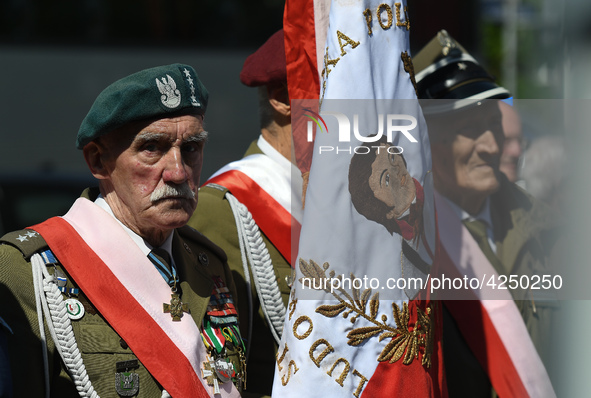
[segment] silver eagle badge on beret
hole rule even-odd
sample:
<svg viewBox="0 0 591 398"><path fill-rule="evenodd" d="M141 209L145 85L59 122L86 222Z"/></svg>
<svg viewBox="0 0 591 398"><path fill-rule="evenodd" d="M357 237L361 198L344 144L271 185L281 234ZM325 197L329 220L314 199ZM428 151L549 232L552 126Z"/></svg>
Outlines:
<svg viewBox="0 0 591 398"><path fill-rule="evenodd" d="M161 81L157 78L155 79L159 90L161 94L161 101L166 107L171 108L175 108L180 105L181 101L181 93L177 88L176 83L172 77L167 74L166 79L162 76Z"/></svg>

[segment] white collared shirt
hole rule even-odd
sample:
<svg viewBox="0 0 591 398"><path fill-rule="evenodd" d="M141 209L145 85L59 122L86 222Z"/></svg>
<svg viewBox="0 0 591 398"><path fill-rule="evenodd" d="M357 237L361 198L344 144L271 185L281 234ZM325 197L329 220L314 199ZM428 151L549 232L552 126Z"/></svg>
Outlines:
<svg viewBox="0 0 591 398"><path fill-rule="evenodd" d="M290 170L292 165L292 163L279 152L267 141L266 141L262 135L260 135L257 141L257 145L262 152L274 161L280 165L283 169Z"/></svg>
<svg viewBox="0 0 591 398"><path fill-rule="evenodd" d="M121 222L120 220L116 218L112 210L109 205L100 193L97 199L93 202L103 209L109 214L120 224L130 237L138 246L143 253L147 256L154 247L151 245L140 236ZM174 258L172 255L172 243L173 233L171 233L165 241L160 247L168 252L172 262L171 266L175 266L174 262Z"/></svg>

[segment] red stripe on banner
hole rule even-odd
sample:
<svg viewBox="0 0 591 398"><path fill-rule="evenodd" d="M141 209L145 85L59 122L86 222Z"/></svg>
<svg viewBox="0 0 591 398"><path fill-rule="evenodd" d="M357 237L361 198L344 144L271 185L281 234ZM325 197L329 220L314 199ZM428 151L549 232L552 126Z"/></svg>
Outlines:
<svg viewBox="0 0 591 398"><path fill-rule="evenodd" d="M431 304L433 313L432 331L434 344L431 355L431 366L427 369L421 362L424 351L408 365L404 365L401 359L395 363L380 362L363 391L362 398L370 398L382 396L420 398L428 397L437 398L448 398L443 357L442 337L443 331L442 302L430 300L430 296L428 288L420 293L417 299L409 301L410 322L414 323L417 319L417 307L424 311L427 305ZM439 260L439 252L444 250L441 244L437 242L435 261L432 268L432 273L437 273L440 265ZM439 237L437 232L435 239L439 242Z"/></svg>
<svg viewBox="0 0 591 398"><path fill-rule="evenodd" d="M109 324L123 339L142 363L172 397L209 397L201 381L196 374L190 362L164 332L157 323L143 308L119 281L107 266L85 242L68 222L58 217L54 217L41 224L30 227L41 234L53 252L77 284Z"/></svg>
<svg viewBox="0 0 591 398"><path fill-rule="evenodd" d="M297 262L297 258L299 249L299 242L301 230L301 225L292 215L291 220L292 221L291 228L291 258L288 260L291 265L292 263L292 269Z"/></svg>
<svg viewBox="0 0 591 398"><path fill-rule="evenodd" d="M455 320L467 344L487 374L495 390L500 397L528 397L529 395L497 330L480 300L446 300L445 305ZM450 273L451 278L463 278L445 250L441 248L439 258L446 273Z"/></svg>
<svg viewBox="0 0 591 398"><path fill-rule="evenodd" d="M307 99L318 100L320 93L320 85L317 67L317 57L314 8L314 0L291 0L286 2L284 14L284 37L288 90L290 100L297 99ZM310 171L313 149L313 142L307 142L305 118L292 114L292 131L296 164L302 173L306 173ZM311 101L311 108L318 113L318 101Z"/></svg>
<svg viewBox="0 0 591 398"><path fill-rule="evenodd" d="M320 86L317 68L316 43L314 12L314 0L291 0L286 2L284 14L284 38L286 58L288 88L290 99L319 99Z"/></svg>
<svg viewBox="0 0 591 398"><path fill-rule="evenodd" d="M434 325L435 333L440 334L433 339L436 344L431 355L431 368L426 368L421 362L423 352L408 365L402 364L402 358L393 363L385 362L380 362L364 390L361 398L388 397L423 398L427 397L444 398L448 397L444 379L444 372L440 365L442 356L441 335L441 303L433 303L440 307L435 310ZM425 302L418 302L416 300L409 303L409 310L411 314L410 321L416 322L417 305L424 309Z"/></svg>
<svg viewBox="0 0 591 398"><path fill-rule="evenodd" d="M255 221L261 230L269 239L286 260L293 266L291 259L291 214L279 204L263 189L254 181L245 174L237 170L230 170L212 178L204 184L213 183L221 185L227 188L240 202L246 206L251 213Z"/></svg>

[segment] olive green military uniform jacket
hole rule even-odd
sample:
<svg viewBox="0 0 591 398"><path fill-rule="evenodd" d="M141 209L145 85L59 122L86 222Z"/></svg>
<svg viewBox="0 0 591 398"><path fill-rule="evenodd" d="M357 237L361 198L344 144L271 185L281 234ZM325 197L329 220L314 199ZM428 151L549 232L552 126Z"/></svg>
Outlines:
<svg viewBox="0 0 591 398"><path fill-rule="evenodd" d="M253 309L252 333L248 363L248 380L246 390L242 396L258 396L271 394L277 346L271 333L263 312L251 276L251 292L247 291L236 223L230 205L225 197L227 190L219 186L203 186L199 192L199 199L197 209L188 224L204 233L217 245L221 247L228 256L228 264L231 270L237 289L238 310L240 317L240 329L243 337L248 339L249 301L248 295L252 295ZM261 231L262 238L269 252L274 269L277 282L285 305L288 301L290 290L288 283L291 277L292 268L289 263ZM249 147L244 156L263 153L254 141Z"/></svg>
<svg viewBox="0 0 591 398"><path fill-rule="evenodd" d="M8 335L9 354L15 397L43 397L45 392L43 356L36 306L30 257L36 252L48 249L45 241L40 237L22 238L26 231L17 231L5 235L0 242L0 315L12 329L13 333ZM183 227L174 231L172 250L180 281L182 303L188 304L190 315L198 326L204 318L214 285L212 278L219 275L235 297L235 287L223 252L200 233L189 227ZM79 320L72 320L73 331L92 386L101 397L118 397L115 386L116 362L137 359L124 340L118 335L85 297L84 291L75 296L85 306L85 315ZM45 331L49 364L49 383L52 397L79 397L73 382L69 376L46 326ZM139 367L131 370L139 375L139 397L161 397L163 388L139 361ZM76 284L61 265L48 267L49 272L63 271L67 278L67 287L74 288ZM239 364L238 354L232 351L229 355L232 362ZM207 256L207 265L198 256ZM82 195L88 198L88 190Z"/></svg>
<svg viewBox="0 0 591 398"><path fill-rule="evenodd" d="M501 275L555 275L559 270L555 268L560 247L558 224L546 205L536 200L516 185L508 181L502 174L500 190L490 197L490 210L497 256L502 264L503 269L495 269ZM449 393L449 397L497 397L486 374L464 340L458 327L449 312L444 310L444 354ZM554 346L556 326L554 320L558 308L557 299L541 290L512 290L511 292L532 340L550 376L554 375L555 357Z"/></svg>

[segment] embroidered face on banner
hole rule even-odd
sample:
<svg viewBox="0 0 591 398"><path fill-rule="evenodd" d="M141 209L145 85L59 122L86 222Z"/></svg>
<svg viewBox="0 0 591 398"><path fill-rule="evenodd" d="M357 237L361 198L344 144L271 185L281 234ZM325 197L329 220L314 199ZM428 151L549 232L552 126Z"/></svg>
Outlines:
<svg viewBox="0 0 591 398"><path fill-rule="evenodd" d="M117 218L141 236L150 240L153 236L157 241L162 233L185 225L195 209L197 202L196 190L199 185L204 146L207 135L203 128L202 116L184 115L176 117L160 119L152 122L132 123L101 138L98 142L89 144L85 151L85 157L95 176L101 180L101 188Z"/></svg>
<svg viewBox="0 0 591 398"><path fill-rule="evenodd" d="M411 227L407 220L415 220L422 219L422 198L416 198L421 191L421 187L411 176L407 168L406 160L397 147L385 142L385 136L376 143L369 143L365 146L371 149L353 154L349 168L349 190L352 202L356 210L367 219L383 225L391 233L399 234L408 240L412 240L421 231L414 231L404 226Z"/></svg>
<svg viewBox="0 0 591 398"><path fill-rule="evenodd" d="M388 150L396 148L390 145L386 144L376 148L375 153L375 159L371 165L372 171L368 182L375 198L388 206L391 210L386 214L386 218L399 218L410 206L416 195L416 190L413 181L406 168L406 162L402 154L392 153Z"/></svg>

